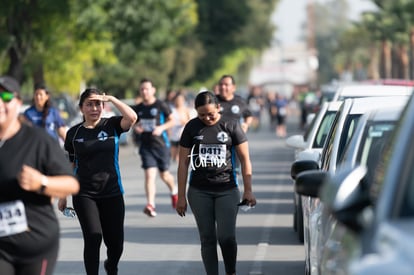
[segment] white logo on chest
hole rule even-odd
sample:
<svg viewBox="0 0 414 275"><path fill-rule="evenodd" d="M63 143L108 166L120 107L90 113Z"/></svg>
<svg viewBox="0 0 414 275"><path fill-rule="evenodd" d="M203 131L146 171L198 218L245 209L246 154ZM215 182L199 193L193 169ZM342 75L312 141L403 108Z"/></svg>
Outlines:
<svg viewBox="0 0 414 275"><path fill-rule="evenodd" d="M219 132L217 135L217 140L221 142L222 143L226 143L228 140L228 135L227 133L222 131L223 132Z"/></svg>
<svg viewBox="0 0 414 275"><path fill-rule="evenodd" d="M97 136L97 139L101 141L104 141L108 139L108 134L104 131L100 131Z"/></svg>
<svg viewBox="0 0 414 275"><path fill-rule="evenodd" d="M238 114L240 111L240 107L237 105L233 105L231 108L231 112L235 114Z"/></svg>

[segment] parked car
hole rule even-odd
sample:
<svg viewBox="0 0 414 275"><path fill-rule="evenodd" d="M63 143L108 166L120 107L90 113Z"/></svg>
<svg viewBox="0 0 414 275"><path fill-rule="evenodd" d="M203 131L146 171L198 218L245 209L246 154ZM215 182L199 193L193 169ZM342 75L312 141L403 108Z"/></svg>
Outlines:
<svg viewBox="0 0 414 275"><path fill-rule="evenodd" d="M366 166L365 182L372 182L372 177L377 168L378 163L389 143L395 126L399 120L404 105L393 108L390 108L372 111L362 116L359 122L355 133L345 151L341 166L338 168L337 172L343 169L348 170L360 165ZM324 227L327 229L326 236L326 240L321 255L322 256L320 265L322 274L331 274L346 273L347 266L346 262L348 257L343 256L347 254L346 243L343 238L347 233L345 228L339 224L330 216L329 224ZM319 191L319 197L324 196ZM330 215L327 209L325 215ZM321 199L324 203L327 199Z"/></svg>
<svg viewBox="0 0 414 275"><path fill-rule="evenodd" d="M410 86L414 87L414 82L413 80L401 79L386 78L386 79L368 80L364 81L364 83L374 84L389 85L409 86Z"/></svg>
<svg viewBox="0 0 414 275"><path fill-rule="evenodd" d="M321 107L324 102L329 102L333 101L333 99L338 88L339 84L339 83L334 82L332 83L322 84L320 90L319 104Z"/></svg>
<svg viewBox="0 0 414 275"><path fill-rule="evenodd" d="M371 96L388 96L409 95L413 92L413 88L406 85L390 85L390 83L386 86L379 83L374 84L348 83L338 83L336 84L323 86L323 91L328 94L327 100L334 100L331 106L331 110L328 114L328 117L333 118L333 113L336 113L342 101L348 98L364 97ZM320 160L322 148L328 131L333 121L325 117L321 128L322 117L326 114L327 103L322 103L321 107L316 116L312 113L313 118L306 131L305 135L297 135L289 137L286 141L287 145L295 149L295 160ZM293 201L294 199L293 228L297 233L300 241L304 243L303 226L303 220L302 201L299 196L295 191ZM292 174L293 180L295 175Z"/></svg>
<svg viewBox="0 0 414 275"><path fill-rule="evenodd" d="M285 142L290 147L295 148L295 160L318 160L321 151L330 128L337 112L342 103L343 102L324 102L312 121L307 131L304 135L299 134L288 137ZM295 192L293 199L294 206L293 221L293 227L297 234L300 241L303 242L304 240L302 202L300 195Z"/></svg>
<svg viewBox="0 0 414 275"><path fill-rule="evenodd" d="M376 96L374 97L385 96L410 96L413 92L413 87L405 85L386 85L364 84L357 84L344 84L340 85L335 94L332 100L336 101L339 100L344 100L348 98L367 97Z"/></svg>
<svg viewBox="0 0 414 275"><path fill-rule="evenodd" d="M391 101L389 97L380 97L356 98L346 99L337 113L328 135L326 142L321 153L319 161L312 160L296 161L292 164L292 175L296 178L295 187L295 191L306 197L302 199L304 230L304 240L305 250L309 256L305 261L307 274L320 274L321 252L326 239L326 226L329 222L328 218L323 215L324 208L318 197L318 189L314 189L314 184L311 185L310 190L304 189L303 185L306 185L307 181L321 181L325 178L327 173L335 173L337 167L340 163L346 147L354 133L357 127L358 121L363 114L373 109L397 106L402 106L407 102L408 96L394 96ZM301 177L301 171L320 169L322 172L311 173Z"/></svg>
<svg viewBox="0 0 414 275"><path fill-rule="evenodd" d="M323 199L327 209L343 229L342 239L347 245L341 248L345 251L341 255L343 261L334 263L335 266L344 270L342 274L362 275L375 274L381 275L390 274L406 275L414 273L414 238L413 234L414 222L414 170L412 166L414 159L414 146L412 139L414 132L414 99L412 96L399 120L388 145L378 162L371 179L367 178L369 169L364 165L341 169L338 173L327 178L322 188Z"/></svg>

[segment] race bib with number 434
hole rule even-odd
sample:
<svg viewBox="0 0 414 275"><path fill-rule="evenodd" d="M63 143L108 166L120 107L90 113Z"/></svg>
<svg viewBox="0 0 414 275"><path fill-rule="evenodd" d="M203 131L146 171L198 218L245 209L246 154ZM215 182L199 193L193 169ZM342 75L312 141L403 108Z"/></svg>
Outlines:
<svg viewBox="0 0 414 275"><path fill-rule="evenodd" d="M12 201L4 203L0 203L0 237L4 237L24 232L24 231L28 230L28 226L27 221L24 204L21 200Z"/></svg>

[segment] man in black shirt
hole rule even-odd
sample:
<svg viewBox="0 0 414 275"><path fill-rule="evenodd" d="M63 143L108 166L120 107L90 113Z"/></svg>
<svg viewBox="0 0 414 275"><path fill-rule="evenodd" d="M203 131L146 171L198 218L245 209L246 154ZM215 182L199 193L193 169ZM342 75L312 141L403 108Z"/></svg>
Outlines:
<svg viewBox="0 0 414 275"><path fill-rule="evenodd" d="M221 107L221 112L224 117L239 120L243 129L246 133L252 121L253 117L251 112L248 107L246 100L240 96L235 94L236 90L236 84L233 76L229 75L223 75L219 82L219 95L217 96Z"/></svg>
<svg viewBox="0 0 414 275"><path fill-rule="evenodd" d="M134 129L136 133L140 135L139 155L141 155L142 167L145 171L145 187L147 204L143 212L150 217L155 217L157 214L155 208L155 202L156 188L155 181L157 170L158 170L161 178L166 184L170 190L171 194L172 206L175 210L178 195L173 175L169 172L170 160L170 142L166 131L174 125L174 121L169 107L165 102L160 100L155 96L156 90L150 79L142 79L140 83L140 92L142 99L141 103L132 107L138 115L140 119Z"/></svg>

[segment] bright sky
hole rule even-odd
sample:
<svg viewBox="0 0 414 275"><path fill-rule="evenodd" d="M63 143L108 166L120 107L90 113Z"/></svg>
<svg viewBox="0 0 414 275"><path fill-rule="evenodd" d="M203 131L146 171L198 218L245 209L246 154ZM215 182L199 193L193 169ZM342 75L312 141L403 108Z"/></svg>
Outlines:
<svg viewBox="0 0 414 275"><path fill-rule="evenodd" d="M293 43L299 40L301 34L300 27L305 21L306 11L306 7L307 3L313 0L280 0L276 11L273 16L273 20L278 27L278 30L276 34L276 38L282 41L283 45L288 45ZM353 19L357 19L360 13L363 11L371 10L375 7L370 0L348 0L350 7L350 17ZM322 0L314 0L312 1L325 2Z"/></svg>

